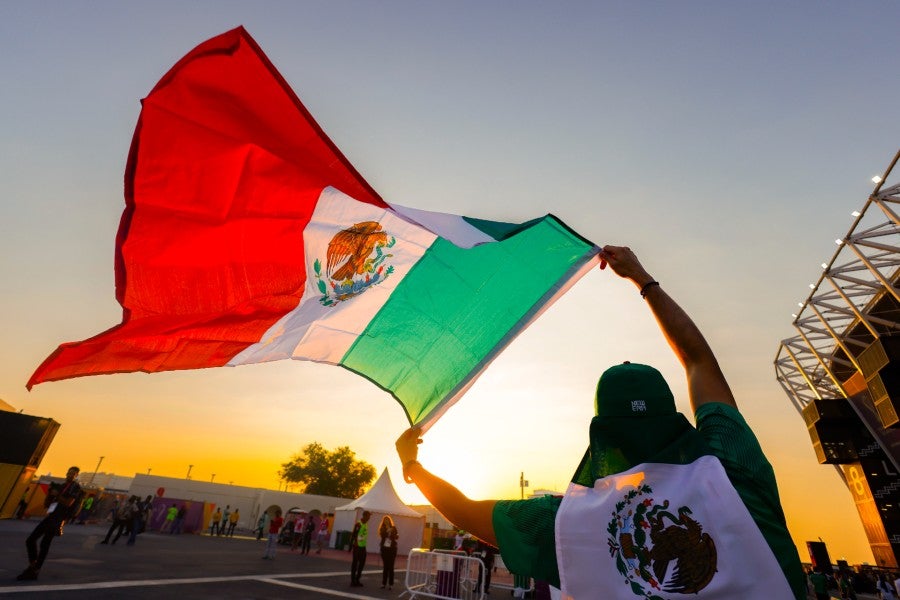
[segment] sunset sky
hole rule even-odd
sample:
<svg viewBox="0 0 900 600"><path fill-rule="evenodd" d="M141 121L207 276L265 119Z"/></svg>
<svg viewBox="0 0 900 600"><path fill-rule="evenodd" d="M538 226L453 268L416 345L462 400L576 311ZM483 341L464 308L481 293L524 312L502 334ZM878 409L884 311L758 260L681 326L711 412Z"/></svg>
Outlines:
<svg viewBox="0 0 900 600"><path fill-rule="evenodd" d="M155 2L148 4L102 2L0 2L0 332L0 398L29 414L51 417L63 424L39 471L60 475L72 464L118 474L151 473L200 479L276 488L278 466L311 440L332 448L346 444L379 470L388 467L401 498L423 501L402 479L393 441L408 426L401 408L374 385L340 368L295 361L177 373L100 376L38 385L30 394L24 384L38 364L62 342L85 339L120 322L122 312L114 297L113 250L123 203L122 176L140 102L166 71L197 43L244 24L338 147L385 200L407 206L516 223L552 212L591 241L632 246L655 277L693 315L718 355L739 403L775 468L791 532L806 561L805 540L824 539L834 559L873 561L853 501L833 467L817 464L803 421L776 383L773 362L780 340L794 335L790 317L844 234L900 143L896 106L900 84L892 75L900 7L896 2L412 2ZM420 460L474 498L518 498L520 471L534 488L563 490L585 449L597 375L608 366L625 360L654 364L668 377L682 410L689 414L683 375L634 287L609 272L592 271L502 354L468 393L427 433Z"/></svg>

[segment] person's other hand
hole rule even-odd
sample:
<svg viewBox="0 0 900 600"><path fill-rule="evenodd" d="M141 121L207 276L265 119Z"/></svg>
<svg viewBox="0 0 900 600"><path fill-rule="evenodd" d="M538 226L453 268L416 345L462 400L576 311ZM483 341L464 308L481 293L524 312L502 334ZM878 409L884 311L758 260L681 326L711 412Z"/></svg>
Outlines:
<svg viewBox="0 0 900 600"><path fill-rule="evenodd" d="M638 286L642 286L652 280L652 278L643 267L632 250L628 247L623 247L608 245L603 247L599 255L601 262L601 270L608 264L613 271L618 275L624 278L630 279L635 282Z"/></svg>
<svg viewBox="0 0 900 600"><path fill-rule="evenodd" d="M404 478L409 481L405 474L406 464L417 461L418 445L422 443L422 439L419 437L421 433L421 428L415 426L406 430L397 440L395 445L401 464L404 468Z"/></svg>

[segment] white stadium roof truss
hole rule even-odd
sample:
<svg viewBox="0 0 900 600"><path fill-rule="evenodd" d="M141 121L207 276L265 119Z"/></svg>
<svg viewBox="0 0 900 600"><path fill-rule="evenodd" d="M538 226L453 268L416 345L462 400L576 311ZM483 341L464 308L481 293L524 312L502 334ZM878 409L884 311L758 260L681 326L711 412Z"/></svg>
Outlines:
<svg viewBox="0 0 900 600"><path fill-rule="evenodd" d="M900 290L896 287L900 273L900 183L883 187L900 155L898 151L880 182L857 215L847 235L839 241L839 247L829 263L823 265L823 271L808 297L794 316L793 324L798 334L781 342L774 362L777 380L799 412L813 400L847 397L843 384L853 372L861 370L855 358L879 335L890 333L900 334L900 323L896 309L880 314L876 307L887 296L893 296L894 305L900 305Z"/></svg>

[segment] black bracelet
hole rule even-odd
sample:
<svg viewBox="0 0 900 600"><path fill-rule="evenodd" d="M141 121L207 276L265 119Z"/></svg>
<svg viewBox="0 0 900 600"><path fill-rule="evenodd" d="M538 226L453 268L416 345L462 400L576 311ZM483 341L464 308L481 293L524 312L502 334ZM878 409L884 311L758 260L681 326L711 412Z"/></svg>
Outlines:
<svg viewBox="0 0 900 600"><path fill-rule="evenodd" d="M645 298L648 291L651 287L660 285L659 281L652 280L641 287L640 292L641 298Z"/></svg>

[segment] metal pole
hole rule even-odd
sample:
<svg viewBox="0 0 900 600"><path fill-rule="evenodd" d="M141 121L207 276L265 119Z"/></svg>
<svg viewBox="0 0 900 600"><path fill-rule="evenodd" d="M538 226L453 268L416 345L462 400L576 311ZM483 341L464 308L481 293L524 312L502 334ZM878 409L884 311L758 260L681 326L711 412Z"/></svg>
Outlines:
<svg viewBox="0 0 900 600"><path fill-rule="evenodd" d="M192 464L190 464L186 475L186 479L190 480L190 474L192 469L194 465Z"/></svg>
<svg viewBox="0 0 900 600"><path fill-rule="evenodd" d="M92 473L90 479L88 483L88 485L92 485L96 474L99 470L101 464L105 457L104 456L100 456L96 467L94 473Z"/></svg>

